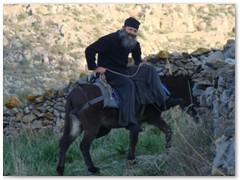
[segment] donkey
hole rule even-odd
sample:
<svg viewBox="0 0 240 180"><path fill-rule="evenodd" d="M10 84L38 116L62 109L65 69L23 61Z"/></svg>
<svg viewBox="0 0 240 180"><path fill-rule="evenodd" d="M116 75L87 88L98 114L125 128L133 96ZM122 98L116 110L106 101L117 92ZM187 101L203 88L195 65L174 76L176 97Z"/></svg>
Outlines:
<svg viewBox="0 0 240 180"><path fill-rule="evenodd" d="M109 133L112 128L123 128L117 123L118 117L118 108L103 108L103 101L101 100L96 103L88 104L94 99L101 96L101 92L98 86L90 84L76 84L75 86L68 96L65 109L66 113L63 136L61 137L59 145L60 150L59 155L59 159L57 167L57 174L62 176L64 171L65 157L67 151L70 146L79 135L83 132L83 137L81 142L80 147L84 160L89 172L94 174L99 172L99 168L95 167L91 158L89 150L92 143L95 138L101 137ZM171 128L167 124L161 117L161 113L165 108L158 109L155 104L149 104L147 105L143 105L139 110L137 114L137 119L139 124L145 122L156 127L165 134L166 146L165 144L166 149L171 147L172 133ZM174 94L180 96L182 95L176 92L180 92L174 90L184 88L183 93L186 100L184 105L186 106L190 104L190 97L187 97L188 88L186 85L189 78L181 77L173 78L165 77L161 78L162 82L168 86L168 79L171 80L171 84L174 85L169 91L173 90ZM138 141L138 133L130 132L130 140L127 158L130 161L135 162L135 148ZM87 103L87 108L82 108L86 106Z"/></svg>

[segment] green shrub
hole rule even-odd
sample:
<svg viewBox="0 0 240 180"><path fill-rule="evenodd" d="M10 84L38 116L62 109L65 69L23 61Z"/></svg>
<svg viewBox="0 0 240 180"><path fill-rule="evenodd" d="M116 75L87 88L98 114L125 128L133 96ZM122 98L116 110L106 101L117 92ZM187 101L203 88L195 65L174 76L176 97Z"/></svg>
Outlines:
<svg viewBox="0 0 240 180"><path fill-rule="evenodd" d="M31 39L28 39L27 37L23 39L22 38L21 43L22 44L21 48L23 51L26 50L30 50L32 48L32 44L33 44L31 41Z"/></svg>
<svg viewBox="0 0 240 180"><path fill-rule="evenodd" d="M33 58L33 60L40 62L41 62L42 58L41 55L35 55Z"/></svg>
<svg viewBox="0 0 240 180"><path fill-rule="evenodd" d="M18 63L22 66L26 66L30 65L30 61L25 58L23 59Z"/></svg>
<svg viewBox="0 0 240 180"><path fill-rule="evenodd" d="M41 28L42 24L43 23L39 20L38 20L34 22L32 22L32 26L35 30L39 30Z"/></svg>
<svg viewBox="0 0 240 180"><path fill-rule="evenodd" d="M21 91L17 93L17 95L20 101L25 105L28 103L28 99L27 98L30 93L31 95L31 91L29 90L25 90L27 91Z"/></svg>
<svg viewBox="0 0 240 180"><path fill-rule="evenodd" d="M7 26L11 26L12 24L12 20L9 18L4 16L3 21L3 25Z"/></svg>
<svg viewBox="0 0 240 180"><path fill-rule="evenodd" d="M25 13L21 13L18 17L18 21L22 21L27 20L25 19L29 16Z"/></svg>

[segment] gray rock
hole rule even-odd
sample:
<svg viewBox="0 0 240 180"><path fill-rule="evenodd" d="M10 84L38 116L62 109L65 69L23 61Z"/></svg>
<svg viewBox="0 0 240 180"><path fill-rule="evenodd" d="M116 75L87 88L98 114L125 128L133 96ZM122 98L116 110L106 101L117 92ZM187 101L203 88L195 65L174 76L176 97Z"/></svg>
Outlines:
<svg viewBox="0 0 240 180"><path fill-rule="evenodd" d="M60 113L58 110L53 110L53 115L56 117L60 117L61 114Z"/></svg>
<svg viewBox="0 0 240 180"><path fill-rule="evenodd" d="M27 105L24 109L24 114L29 114L30 112L30 110L28 106Z"/></svg>
<svg viewBox="0 0 240 180"><path fill-rule="evenodd" d="M230 65L233 66L234 64L234 67L236 62L235 59L228 58L224 60L226 61L225 62Z"/></svg>
<svg viewBox="0 0 240 180"><path fill-rule="evenodd" d="M35 130L41 129L43 127L42 122L43 121L37 120L36 120L32 122L32 129Z"/></svg>
<svg viewBox="0 0 240 180"><path fill-rule="evenodd" d="M232 47L230 48L224 52L224 56L227 60L227 58L235 59L235 47Z"/></svg>
<svg viewBox="0 0 240 180"><path fill-rule="evenodd" d="M197 89L195 85L194 86L192 90L193 92L193 96L197 96L195 97L199 96L204 93L204 90Z"/></svg>
<svg viewBox="0 0 240 180"><path fill-rule="evenodd" d="M15 107L10 110L10 114L13 116L18 115L16 114L20 113L20 109L17 107Z"/></svg>
<svg viewBox="0 0 240 180"><path fill-rule="evenodd" d="M24 115L22 119L22 122L27 123L29 123L36 119L36 115L32 114L26 114L28 115Z"/></svg>
<svg viewBox="0 0 240 180"><path fill-rule="evenodd" d="M205 91L204 93L206 97L206 100L207 106L212 107L212 105L215 98L216 100L216 89L212 87L208 87Z"/></svg>
<svg viewBox="0 0 240 180"><path fill-rule="evenodd" d="M224 133L224 135L226 138L227 139L235 137L235 124L231 126L229 126L227 127Z"/></svg>
<svg viewBox="0 0 240 180"><path fill-rule="evenodd" d="M217 175L222 175L226 173L226 175L234 175L235 173L235 151L233 138L226 141L224 137L220 137L222 138L217 139L215 143L216 145L216 155L213 162L213 168L212 175L216 176ZM221 169L220 170L223 170L221 171L218 170ZM215 168L219 168L219 169L217 169ZM221 172L223 173L220 173Z"/></svg>
<svg viewBox="0 0 240 180"><path fill-rule="evenodd" d="M217 69L225 67L227 64L226 62L222 61L213 60L211 61L206 62L206 66L207 65L213 68L213 69Z"/></svg>
<svg viewBox="0 0 240 180"><path fill-rule="evenodd" d="M213 53L207 58L206 62L213 61L224 61L225 59L224 55L221 51L217 51Z"/></svg>
<svg viewBox="0 0 240 180"><path fill-rule="evenodd" d="M231 93L230 92L227 88L226 90L224 90L220 98L221 102L225 104L228 103L230 96Z"/></svg>
<svg viewBox="0 0 240 180"><path fill-rule="evenodd" d="M176 60L181 59L185 59L183 55L181 54L183 53L173 52L172 55L172 59Z"/></svg>

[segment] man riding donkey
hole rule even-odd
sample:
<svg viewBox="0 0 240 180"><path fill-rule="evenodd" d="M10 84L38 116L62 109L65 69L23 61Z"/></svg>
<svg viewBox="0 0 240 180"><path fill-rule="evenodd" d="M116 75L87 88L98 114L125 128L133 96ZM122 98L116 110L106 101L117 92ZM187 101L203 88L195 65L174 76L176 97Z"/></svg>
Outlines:
<svg viewBox="0 0 240 180"><path fill-rule="evenodd" d="M119 109L119 119L118 121L119 125L133 132L141 132L142 128L138 124L136 115L141 105L148 104L156 104L160 109L163 105L167 109L182 103L182 99L169 97L165 91L162 83L154 67L141 60L141 49L140 44L136 39L138 32L140 22L132 17L128 17L125 21L122 29L102 37L87 47L85 51L85 54L89 70L92 70L96 73L105 75L108 83L117 91L120 100ZM131 52L135 66L128 67L128 57ZM98 55L97 60L97 64L96 61L96 55Z"/></svg>

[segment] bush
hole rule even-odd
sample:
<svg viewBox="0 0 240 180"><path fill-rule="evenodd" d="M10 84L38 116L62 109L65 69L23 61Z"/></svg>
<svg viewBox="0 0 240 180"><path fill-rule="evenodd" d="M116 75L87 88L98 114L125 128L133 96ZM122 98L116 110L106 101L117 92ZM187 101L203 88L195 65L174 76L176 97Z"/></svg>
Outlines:
<svg viewBox="0 0 240 180"><path fill-rule="evenodd" d="M22 21L27 20L25 19L29 16L25 13L21 13L18 17L18 21Z"/></svg>
<svg viewBox="0 0 240 180"><path fill-rule="evenodd" d="M211 150L212 138L213 134L210 125L210 121L206 120L205 124L198 124L193 121L187 114L175 111L176 110L171 110L168 115L172 127L173 133L173 146L171 150L166 157L164 165L160 164L156 166L161 166L162 175L167 176L207 176L211 174L211 170L212 166L211 163L213 160L213 153Z"/></svg>
<svg viewBox="0 0 240 180"><path fill-rule="evenodd" d="M17 97L18 95L19 100L25 105L28 103L28 99L26 98L30 95L28 94L31 94L31 91L29 90L24 91L18 92Z"/></svg>
<svg viewBox="0 0 240 180"><path fill-rule="evenodd" d="M41 28L42 22L38 20L32 23L32 27L36 30L39 30Z"/></svg>
<svg viewBox="0 0 240 180"><path fill-rule="evenodd" d="M25 66L29 66L30 65L30 61L25 58L23 59L19 62L21 64L19 65Z"/></svg>
<svg viewBox="0 0 240 180"><path fill-rule="evenodd" d="M12 24L12 20L7 17L4 16L3 21L3 25L7 26L11 26Z"/></svg>

